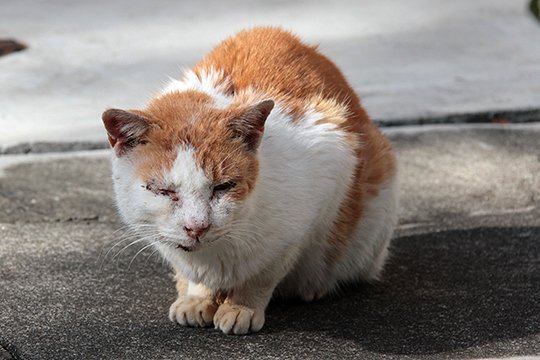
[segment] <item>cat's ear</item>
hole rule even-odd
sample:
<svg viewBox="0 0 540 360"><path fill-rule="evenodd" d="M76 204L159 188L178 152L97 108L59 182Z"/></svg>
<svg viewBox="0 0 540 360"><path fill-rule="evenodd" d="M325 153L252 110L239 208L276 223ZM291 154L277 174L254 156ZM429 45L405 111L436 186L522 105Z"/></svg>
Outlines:
<svg viewBox="0 0 540 360"><path fill-rule="evenodd" d="M274 107L274 101L270 100L265 100L249 108L242 114L238 117L234 119L233 127L237 135L241 137L249 151L254 151L258 148L264 132L264 128L266 120Z"/></svg>
<svg viewBox="0 0 540 360"><path fill-rule="evenodd" d="M108 109L102 114L102 119L107 132L110 145L115 149L117 156L121 156L143 141L143 138L150 126L148 120L143 116L130 111L126 111L118 109Z"/></svg>

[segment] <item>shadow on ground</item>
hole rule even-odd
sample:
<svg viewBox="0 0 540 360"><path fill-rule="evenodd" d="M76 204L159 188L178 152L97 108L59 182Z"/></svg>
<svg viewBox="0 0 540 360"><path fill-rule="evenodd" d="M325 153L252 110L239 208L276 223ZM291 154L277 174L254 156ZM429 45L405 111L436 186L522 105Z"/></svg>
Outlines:
<svg viewBox="0 0 540 360"><path fill-rule="evenodd" d="M41 254L29 253L15 259L17 266L0 269L2 282L15 290L2 296L12 311L1 316L3 336L27 359L78 358L150 359L165 358L318 358L401 358L405 355L421 358L511 356L537 353L540 333L540 227L508 228L479 228L468 230L438 232L395 239L392 258L382 282L346 289L338 296L310 304L274 301L268 310L267 324L260 334L240 337L223 335L212 329L191 329L173 325L166 318L167 307L174 298L173 285L167 268L155 257L138 257L127 271L127 266L137 249L122 255L119 263L107 261L100 267L98 247L85 243L96 229L93 223L72 225L83 228L66 235L74 250L44 249ZM36 270L35 274L28 272L28 265Z"/></svg>
<svg viewBox="0 0 540 360"><path fill-rule="evenodd" d="M393 258L381 283L352 289L333 299L325 300L310 306L277 304L271 311L269 332L277 332L292 328L297 331L322 332L334 338L351 340L363 349L385 354L422 355L452 352L501 341L516 339L540 334L540 245L538 241L540 228L479 228L470 230L449 231L398 238L393 248Z"/></svg>

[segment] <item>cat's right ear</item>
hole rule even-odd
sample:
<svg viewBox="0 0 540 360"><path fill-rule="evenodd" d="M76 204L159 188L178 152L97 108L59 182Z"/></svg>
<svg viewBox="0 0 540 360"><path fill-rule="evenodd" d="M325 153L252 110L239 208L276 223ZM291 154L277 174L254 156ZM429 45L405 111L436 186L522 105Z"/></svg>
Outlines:
<svg viewBox="0 0 540 360"><path fill-rule="evenodd" d="M130 111L126 111L118 109L108 109L102 114L102 119L107 132L110 145L114 148L117 156L121 156L129 151L137 145L144 141L143 138L150 126L148 121L145 117Z"/></svg>

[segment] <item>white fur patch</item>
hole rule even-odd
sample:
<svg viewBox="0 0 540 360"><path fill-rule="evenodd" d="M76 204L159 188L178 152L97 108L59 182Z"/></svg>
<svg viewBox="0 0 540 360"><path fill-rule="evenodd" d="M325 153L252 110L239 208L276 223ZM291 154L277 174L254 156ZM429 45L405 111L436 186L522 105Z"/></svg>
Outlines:
<svg viewBox="0 0 540 360"><path fill-rule="evenodd" d="M186 225L195 223L206 224L210 223L210 199L212 192L212 184L211 180L207 178L204 172L197 164L194 157L194 150L192 147L184 148L180 147L171 170L164 174L164 180L166 184L173 184L180 200L174 208L174 212L163 226L163 233L168 234L174 238L181 238L185 236L183 230Z"/></svg>
<svg viewBox="0 0 540 360"><path fill-rule="evenodd" d="M202 92L207 94L213 98L215 103L215 108L225 108L232 104L233 100L231 96L226 95L226 91L229 84L229 79L225 77L222 71L211 68L209 72L202 71L200 79L192 70L185 71L183 79L179 80L172 79L162 92L164 94L174 92L181 92L191 90Z"/></svg>
<svg viewBox="0 0 540 360"><path fill-rule="evenodd" d="M206 176L204 172L197 164L194 157L194 150L191 146L185 149L180 147L178 150L177 155L171 170L166 173L164 177L165 181L176 185L180 187L180 192L182 193L195 194L201 190L199 189L208 187L211 182Z"/></svg>

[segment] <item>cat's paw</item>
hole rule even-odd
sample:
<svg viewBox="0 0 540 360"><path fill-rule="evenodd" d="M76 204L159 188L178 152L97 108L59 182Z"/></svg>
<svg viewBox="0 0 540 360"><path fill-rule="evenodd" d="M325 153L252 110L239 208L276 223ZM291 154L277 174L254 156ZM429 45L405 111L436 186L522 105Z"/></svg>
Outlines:
<svg viewBox="0 0 540 360"><path fill-rule="evenodd" d="M216 303L213 300L196 296L182 296L172 304L169 310L169 319L174 322L178 322L180 324L185 326L204 327L212 325L214 316L218 307Z"/></svg>
<svg viewBox="0 0 540 360"><path fill-rule="evenodd" d="M216 313L215 313L213 321L216 329L220 329L223 333L228 334L232 333L237 335L241 335L258 331L263 327L265 320L264 310L253 309L245 306L227 303L220 305Z"/></svg>

